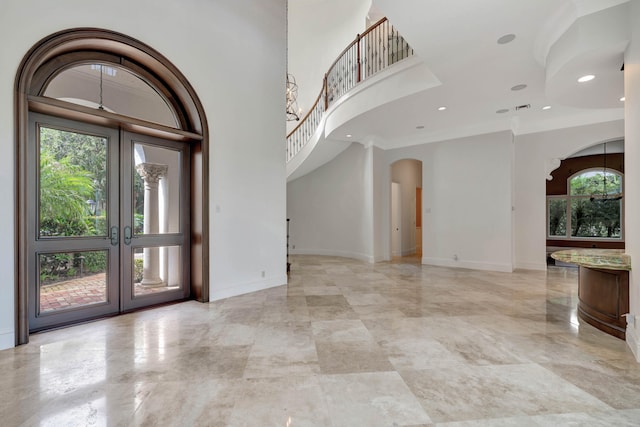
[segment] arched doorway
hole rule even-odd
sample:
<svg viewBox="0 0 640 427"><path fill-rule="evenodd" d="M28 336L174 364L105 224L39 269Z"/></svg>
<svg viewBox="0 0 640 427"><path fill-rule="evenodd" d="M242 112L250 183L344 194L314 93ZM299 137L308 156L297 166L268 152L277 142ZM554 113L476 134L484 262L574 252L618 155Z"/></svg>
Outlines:
<svg viewBox="0 0 640 427"><path fill-rule="evenodd" d="M208 131L203 109L193 89L176 67L156 51L136 40L115 32L93 29L74 29L57 33L39 42L26 55L19 69L16 81L16 149L18 160L16 181L18 198L16 240L18 258L16 276L17 309L16 334L18 344L27 342L29 332L174 300L189 298L208 301L207 241ZM86 281L89 275L95 287L85 299L76 299L61 307L49 304L43 292L46 286L62 288L71 282Z"/></svg>
<svg viewBox="0 0 640 427"><path fill-rule="evenodd" d="M565 248L625 249L624 227L624 139L615 139L599 142L575 152L558 161L546 180L546 245L547 265L565 265L551 258L550 253Z"/></svg>
<svg viewBox="0 0 640 427"><path fill-rule="evenodd" d="M404 257L409 256L421 258L422 254L422 162L414 159L403 159L395 162L391 165L391 234L390 238L391 246L391 255L395 257Z"/></svg>

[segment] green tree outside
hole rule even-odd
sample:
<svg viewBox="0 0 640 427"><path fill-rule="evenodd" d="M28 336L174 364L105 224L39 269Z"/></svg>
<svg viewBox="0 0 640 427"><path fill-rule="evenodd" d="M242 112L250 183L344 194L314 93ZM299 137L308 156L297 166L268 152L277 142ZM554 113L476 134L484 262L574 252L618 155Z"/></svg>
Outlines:
<svg viewBox="0 0 640 427"><path fill-rule="evenodd" d="M92 196L93 186L90 173L73 163L66 157L56 160L52 153L42 149L40 156L40 234L46 236L80 236L85 235L90 231L87 222L87 207L86 200Z"/></svg>
<svg viewBox="0 0 640 427"><path fill-rule="evenodd" d="M41 127L40 132L39 215L40 223L39 236L50 237L74 237L106 234L106 223L104 215L100 215L101 203L97 195L106 194L106 138ZM106 251L86 251L88 252L44 254L40 256L40 284L55 282L86 273L105 271L106 265Z"/></svg>
<svg viewBox="0 0 640 427"><path fill-rule="evenodd" d="M622 176L615 173L609 172L596 172L590 171L573 177L570 182L570 202L567 207L567 198L550 198L548 202L549 228L549 237L555 236L562 237L566 236L567 215L570 215L571 223L570 233L572 237L596 238L621 238L621 200L622 186Z"/></svg>

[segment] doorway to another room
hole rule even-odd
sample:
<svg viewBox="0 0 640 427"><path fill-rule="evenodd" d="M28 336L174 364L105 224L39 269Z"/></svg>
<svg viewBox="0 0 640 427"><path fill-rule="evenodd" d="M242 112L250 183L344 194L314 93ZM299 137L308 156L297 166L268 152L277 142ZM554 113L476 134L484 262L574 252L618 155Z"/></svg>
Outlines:
<svg viewBox="0 0 640 427"><path fill-rule="evenodd" d="M422 185L422 162L414 159L405 159L394 162L391 166L391 234L390 238L392 258L401 258L405 261L421 262L423 250Z"/></svg>

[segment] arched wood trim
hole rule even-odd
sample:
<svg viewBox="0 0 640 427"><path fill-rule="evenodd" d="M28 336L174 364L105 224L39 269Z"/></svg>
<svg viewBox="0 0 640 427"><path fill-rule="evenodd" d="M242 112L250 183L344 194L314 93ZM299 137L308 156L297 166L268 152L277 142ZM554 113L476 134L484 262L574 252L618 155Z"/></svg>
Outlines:
<svg viewBox="0 0 640 427"><path fill-rule="evenodd" d="M182 131L199 135L200 139L193 141L191 152L191 243L191 294L196 300L204 302L209 300L209 228L208 224L209 162L209 133L204 109L195 91L184 76L168 59L146 44L120 33L108 30L93 28L75 28L61 31L44 38L34 45L23 58L17 73L15 83L15 151L16 155L15 190L16 221L15 236L15 283L16 345L28 342L28 285L26 281L26 228L24 222L27 204L24 188L27 173L25 149L28 139L29 97L40 96L53 77L68 68L77 64L95 62L113 63L129 69L143 78L158 90L174 111Z"/></svg>

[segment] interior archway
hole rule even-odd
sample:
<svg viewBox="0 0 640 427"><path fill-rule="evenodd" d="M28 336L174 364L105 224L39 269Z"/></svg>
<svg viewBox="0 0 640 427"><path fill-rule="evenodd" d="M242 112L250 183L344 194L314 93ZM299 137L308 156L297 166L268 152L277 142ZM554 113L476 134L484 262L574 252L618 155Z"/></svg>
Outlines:
<svg viewBox="0 0 640 427"><path fill-rule="evenodd" d="M558 161L546 182L546 223L545 232L547 265L564 265L549 256L555 251L570 248L625 249L624 228L624 141L620 137L595 143L583 148ZM616 187L616 182L622 186Z"/></svg>
<svg viewBox="0 0 640 427"><path fill-rule="evenodd" d="M422 255L422 162L415 159L402 159L391 164L391 234L390 239L392 256L411 256L420 259Z"/></svg>
<svg viewBox="0 0 640 427"><path fill-rule="evenodd" d="M17 163L15 176L17 201L15 246L16 250L16 344L27 343L29 330L28 317L27 251L26 243L27 231L27 154L29 112L48 113L54 116L175 141L187 142L191 148L189 156L190 174L190 263L191 279L189 284L191 297L201 301L209 301L208 252L208 129L204 110L193 88L176 67L166 58L149 46L128 36L108 30L89 28L80 28L61 31L41 40L26 54L19 68L16 79L16 99L15 106ZM46 96L47 86L62 72L76 66L93 63L108 64L130 71L156 90L173 112L177 126L173 127L110 111Z"/></svg>

